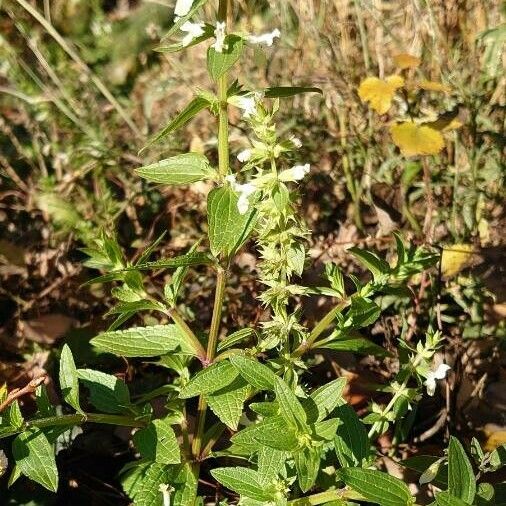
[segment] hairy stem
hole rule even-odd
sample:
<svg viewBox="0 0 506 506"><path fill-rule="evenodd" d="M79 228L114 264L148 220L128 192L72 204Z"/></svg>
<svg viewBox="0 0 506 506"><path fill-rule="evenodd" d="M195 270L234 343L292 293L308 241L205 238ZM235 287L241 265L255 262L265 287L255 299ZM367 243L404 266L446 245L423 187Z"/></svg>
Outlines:
<svg viewBox="0 0 506 506"><path fill-rule="evenodd" d="M67 426L78 425L84 423L94 423L132 427L142 427L146 426L148 422L145 418L141 418L122 415L105 414L97 413L85 413L83 414L73 414L56 416L36 419L27 421L20 427L8 432L4 432L0 435L0 439L11 436L17 433L21 433L31 427L43 428L57 426Z"/></svg>

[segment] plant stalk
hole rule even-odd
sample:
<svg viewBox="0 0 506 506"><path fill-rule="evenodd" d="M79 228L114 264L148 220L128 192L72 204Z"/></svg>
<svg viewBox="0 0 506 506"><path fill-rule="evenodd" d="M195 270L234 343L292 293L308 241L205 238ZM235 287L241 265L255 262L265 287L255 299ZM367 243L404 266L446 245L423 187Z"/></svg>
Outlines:
<svg viewBox="0 0 506 506"><path fill-rule="evenodd" d="M109 414L93 413L89 413L79 414L72 414L48 417L26 421L21 427L14 429L10 432L0 434L0 439L11 436L15 434L20 433L32 427L43 428L57 426L67 426L78 425L84 423L94 423L132 427L142 427L146 426L148 422L145 418L134 418L129 416Z"/></svg>

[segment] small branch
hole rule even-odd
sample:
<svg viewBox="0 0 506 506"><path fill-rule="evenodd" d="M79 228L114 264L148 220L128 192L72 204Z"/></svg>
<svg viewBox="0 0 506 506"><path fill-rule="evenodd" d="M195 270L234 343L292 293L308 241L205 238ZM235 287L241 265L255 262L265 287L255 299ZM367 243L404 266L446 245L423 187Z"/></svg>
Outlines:
<svg viewBox="0 0 506 506"><path fill-rule="evenodd" d="M4 402L0 403L0 413L2 412L16 400L21 397L25 395L34 393L38 387L44 383L48 375L45 374L33 379L24 387L20 389L18 387L10 392Z"/></svg>
<svg viewBox="0 0 506 506"><path fill-rule="evenodd" d="M181 316L174 307L167 312L177 326L187 337L189 342L196 352L198 358L202 363L206 362L206 353L202 345L197 337Z"/></svg>

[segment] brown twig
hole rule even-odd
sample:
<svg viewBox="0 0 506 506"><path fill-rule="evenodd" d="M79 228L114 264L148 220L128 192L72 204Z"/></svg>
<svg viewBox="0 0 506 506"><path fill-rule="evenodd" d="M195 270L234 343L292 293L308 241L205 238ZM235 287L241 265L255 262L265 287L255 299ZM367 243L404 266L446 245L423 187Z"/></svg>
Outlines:
<svg viewBox="0 0 506 506"><path fill-rule="evenodd" d="M38 377L31 380L25 387L13 389L8 395L4 402L0 403L0 413L2 412L16 400L21 397L27 394L31 394L35 392L38 387L44 383L47 377L46 373Z"/></svg>

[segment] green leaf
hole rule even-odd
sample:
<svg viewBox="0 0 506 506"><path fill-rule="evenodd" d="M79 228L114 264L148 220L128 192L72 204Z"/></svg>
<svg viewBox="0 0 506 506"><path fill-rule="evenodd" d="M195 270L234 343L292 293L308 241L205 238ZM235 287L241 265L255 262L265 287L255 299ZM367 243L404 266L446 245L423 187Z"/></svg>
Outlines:
<svg viewBox="0 0 506 506"><path fill-rule="evenodd" d="M373 502L382 506L410 506L414 504L414 500L406 484L399 479L380 471L360 468L341 468L338 472L339 477L351 488L362 495L369 501Z"/></svg>
<svg viewBox="0 0 506 506"><path fill-rule="evenodd" d="M372 252L355 247L348 249L349 253L350 252L372 273L375 281L379 279L382 275L390 273L391 269L389 264L384 260L380 258Z"/></svg>
<svg viewBox="0 0 506 506"><path fill-rule="evenodd" d="M244 403L248 397L250 390L249 386L241 377L237 377L232 383L225 387L212 393L205 395L208 404L211 409L223 423L233 430L237 430L238 423L243 411Z"/></svg>
<svg viewBox="0 0 506 506"><path fill-rule="evenodd" d="M209 74L214 81L216 81L223 75L237 62L241 55L243 50L243 38L236 35L227 35L225 39L225 45L222 52L217 52L212 46L208 48L207 59L207 65Z"/></svg>
<svg viewBox="0 0 506 506"><path fill-rule="evenodd" d="M202 394L212 393L229 385L239 376L238 371L227 361L220 361L198 372L182 389L179 395L180 398L185 399L193 397Z"/></svg>
<svg viewBox="0 0 506 506"><path fill-rule="evenodd" d="M245 380L254 387L260 390L273 390L276 379L276 375L266 366L262 364L255 359L244 355L234 355L230 357L230 362Z"/></svg>
<svg viewBox="0 0 506 506"><path fill-rule="evenodd" d="M160 484L170 484L170 475L171 468L164 464L154 463L149 466L143 475L139 486L136 491L135 498L135 506L164 506L163 497L162 493L160 491Z"/></svg>
<svg viewBox="0 0 506 506"><path fill-rule="evenodd" d="M495 449L490 453L489 462L490 466L493 471L496 471L503 467L506 463L506 444L502 444Z"/></svg>
<svg viewBox="0 0 506 506"><path fill-rule="evenodd" d="M459 498L452 495L445 491L436 494L436 504L439 506L470 506L470 503L468 503Z"/></svg>
<svg viewBox="0 0 506 506"><path fill-rule="evenodd" d="M464 449L458 439L451 435L448 450L448 492L452 495L466 502L472 504L476 493L476 479L470 462L466 454Z"/></svg>
<svg viewBox="0 0 506 506"><path fill-rule="evenodd" d="M168 325L158 325L146 327L136 327L124 330L120 330L105 332L92 339L90 343L101 351L127 357L151 357L165 354L174 351L189 355L196 355L197 351L192 348L191 344L187 342L186 337L178 327L172 323Z"/></svg>
<svg viewBox="0 0 506 506"><path fill-rule="evenodd" d="M327 417L339 404L343 402L342 397L342 393L346 384L346 378L339 378L324 385L313 391L309 398L303 400L302 405L307 415L307 419L308 423L313 423L317 421L320 421Z"/></svg>
<svg viewBox="0 0 506 506"><path fill-rule="evenodd" d="M178 464L181 460L179 445L175 433L167 419L158 419L153 421L146 427L136 432L133 437L134 444L144 458L163 464Z"/></svg>
<svg viewBox="0 0 506 506"><path fill-rule="evenodd" d="M232 333L232 334L226 336L223 340L219 342L217 349L218 352L220 352L231 347L235 345L254 334L255 334L255 330L252 328L244 328Z"/></svg>
<svg viewBox="0 0 506 506"><path fill-rule="evenodd" d="M308 93L316 93L323 94L322 89L315 87L271 87L265 89L264 96L267 98L282 98L291 97L299 94Z"/></svg>
<svg viewBox="0 0 506 506"><path fill-rule="evenodd" d="M60 360L59 375L60 386L63 394L64 400L78 412L83 414L79 402L79 389L77 371L71 350L67 344L65 344L62 349Z"/></svg>
<svg viewBox="0 0 506 506"><path fill-rule="evenodd" d="M294 454L295 465L297 473L299 485L302 491L305 492L312 488L315 483L318 474L320 461L320 451L316 448L304 448L303 450Z"/></svg>
<svg viewBox="0 0 506 506"><path fill-rule="evenodd" d="M307 419L306 414L301 404L294 393L286 382L282 378L276 377L274 388L276 395L276 399L279 404L281 414L288 424L295 428L307 428L306 421Z"/></svg>
<svg viewBox="0 0 506 506"><path fill-rule="evenodd" d="M225 186L211 190L208 196L208 208L209 238L211 250L214 256L223 255L227 258L234 253L245 241L253 229L256 219L257 214L255 210L251 210L244 214L240 214L237 206L238 201L238 197L234 191L228 186Z"/></svg>
<svg viewBox="0 0 506 506"><path fill-rule="evenodd" d="M347 319L350 323L351 328L356 329L365 327L375 322L381 314L381 308L374 302L366 298L356 296L351 299L350 309L346 315Z"/></svg>
<svg viewBox="0 0 506 506"><path fill-rule="evenodd" d="M203 155L198 153L190 152L159 161L159 162L135 169L135 172L141 177L151 182L172 185L184 185L207 179L213 177L213 171L210 167L208 159Z"/></svg>
<svg viewBox="0 0 506 506"><path fill-rule="evenodd" d="M125 412L125 408L130 405L130 395L127 387L125 383L116 377L99 371L88 369L77 369L78 377L90 391L90 401L97 409L106 413L112 413L112 414Z"/></svg>
<svg viewBox="0 0 506 506"><path fill-rule="evenodd" d="M336 351L347 351L359 354L381 357L390 356L389 352L382 347L364 338L339 338L333 341L323 344L320 348L330 349Z"/></svg>
<svg viewBox="0 0 506 506"><path fill-rule="evenodd" d="M56 492L58 488L58 475L53 448L42 431L39 428L29 427L15 438L12 444L12 448L13 456L20 471L30 479L38 483L52 492Z"/></svg>
<svg viewBox="0 0 506 506"><path fill-rule="evenodd" d="M142 154L148 147L164 138L169 134L177 130L183 126L202 110L208 108L211 104L208 99L199 96L196 97L174 118L159 132L149 139L146 145L140 150L139 154Z"/></svg>
<svg viewBox="0 0 506 506"><path fill-rule="evenodd" d="M258 472L247 468L239 467L217 468L211 471L212 476L221 484L237 493L259 501L269 501L273 500L273 492L269 490L261 476Z"/></svg>
<svg viewBox="0 0 506 506"><path fill-rule="evenodd" d="M439 460L438 457L423 455L416 455L400 462L403 466L423 474L428 468ZM431 482L439 488L442 489L446 489L448 485L448 470L447 466L442 464L438 466L437 474Z"/></svg>
<svg viewBox="0 0 506 506"><path fill-rule="evenodd" d="M197 252L191 252L186 254L175 257L137 264L136 266L125 270L135 269L138 270L147 270L165 268L176 268L187 267L197 265L206 265L214 263L214 261L207 253Z"/></svg>
<svg viewBox="0 0 506 506"><path fill-rule="evenodd" d="M342 467L355 467L364 465L370 458L370 444L368 436L364 426L351 406L347 404L342 404L334 411L335 415L343 422L338 426L334 442L337 457Z"/></svg>
<svg viewBox="0 0 506 506"><path fill-rule="evenodd" d="M322 439L328 441L332 441L337 431L338 426L343 422L338 418L333 418L318 422L313 425L314 434L317 438Z"/></svg>
<svg viewBox="0 0 506 506"><path fill-rule="evenodd" d="M285 463L287 456L286 452L265 446L262 446L258 453L258 471L261 476L268 481L277 478L284 468Z"/></svg>

